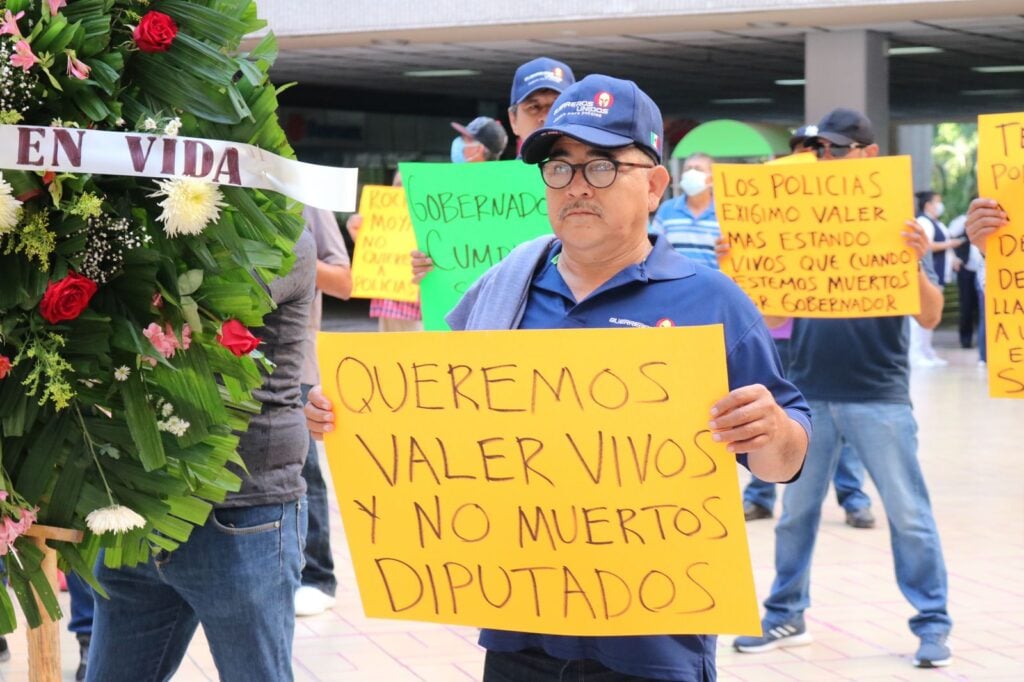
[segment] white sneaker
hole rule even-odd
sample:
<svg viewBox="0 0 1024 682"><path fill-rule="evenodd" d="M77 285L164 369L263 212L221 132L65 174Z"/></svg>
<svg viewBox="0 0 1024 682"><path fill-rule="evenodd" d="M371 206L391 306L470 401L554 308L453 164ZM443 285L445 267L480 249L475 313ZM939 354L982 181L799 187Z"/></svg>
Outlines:
<svg viewBox="0 0 1024 682"><path fill-rule="evenodd" d="M318 615L325 612L336 604L336 597L328 595L314 587L304 585L299 587L295 594L294 600L295 610L295 615L300 617Z"/></svg>

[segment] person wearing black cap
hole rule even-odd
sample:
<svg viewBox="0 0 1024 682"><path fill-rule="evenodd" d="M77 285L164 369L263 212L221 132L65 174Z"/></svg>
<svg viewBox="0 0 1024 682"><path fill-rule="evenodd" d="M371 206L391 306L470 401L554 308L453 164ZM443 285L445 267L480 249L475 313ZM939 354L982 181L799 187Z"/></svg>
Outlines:
<svg viewBox="0 0 1024 682"><path fill-rule="evenodd" d="M523 139L542 126L555 99L569 86L575 83L575 77L570 67L559 61L546 57L539 57L523 64L517 68L512 83L509 110L508 108L510 125L517 138L517 154Z"/></svg>
<svg viewBox="0 0 1024 682"><path fill-rule="evenodd" d="M852 449L844 442L833 481L837 502L844 509L846 525L863 530L874 528L876 521L871 509L871 498L863 491L865 468ZM744 517L748 521L772 518L777 497L776 486L753 477L743 491ZM790 352L789 346L793 327L793 318L770 317L766 319L784 367L788 372ZM789 138L790 153L796 154L813 150L808 145L817 133L817 125L807 123L797 128ZM716 247L716 252L722 251Z"/></svg>
<svg viewBox="0 0 1024 682"><path fill-rule="evenodd" d="M734 648L741 652L756 653L811 643L803 616L810 603L810 570L821 510L844 441L857 452L878 489L889 523L897 583L917 612L908 623L921 642L912 662L918 667L939 667L951 664L951 653L946 641L953 624L947 610L947 576L940 542L917 452L917 424L910 406L907 321L904 316L849 319L795 319L789 376L810 401L815 426L802 476L784 490L782 515L776 527L775 564L777 573L765 605L762 636L736 638ZM879 154L870 120L860 112L840 107L821 119L807 144L823 159L866 158ZM907 245L915 251L919 263L920 313L913 318L926 328L935 328L941 317L943 298L932 267L925 230L909 216L901 232Z"/></svg>
<svg viewBox="0 0 1024 682"><path fill-rule="evenodd" d="M676 253L664 237L648 235L647 222L671 178L662 163L663 124L659 109L633 82L593 74L571 86L556 101L545 124L523 141L523 161L537 165L547 188L548 215L554 233L520 245L472 286L446 320L453 329L552 329L586 327L619 327L626 343L632 327L721 324L725 334L730 392L712 407L708 428L740 461L766 480L789 481L799 474L811 426L802 396L784 377L764 322L750 299L727 278ZM592 636L554 636L484 628L479 641L487 649L484 682L509 682L581 679L615 682L654 680L701 682L715 677L715 637L710 635ZM312 432L330 431L330 404L315 390L305 411Z"/></svg>

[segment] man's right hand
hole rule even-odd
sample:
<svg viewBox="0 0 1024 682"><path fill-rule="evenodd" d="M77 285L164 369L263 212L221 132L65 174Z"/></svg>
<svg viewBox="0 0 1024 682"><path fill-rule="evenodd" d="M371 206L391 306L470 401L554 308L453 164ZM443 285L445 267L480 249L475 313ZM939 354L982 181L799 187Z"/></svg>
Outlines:
<svg viewBox="0 0 1024 682"><path fill-rule="evenodd" d="M358 233L361 227L363 220L361 215L357 213L350 215L346 222L346 228L354 243L357 239Z"/></svg>
<svg viewBox="0 0 1024 682"><path fill-rule="evenodd" d="M966 233L971 242L975 246L984 254L988 237L1009 222L1007 214L995 200L986 198L976 198L970 204L965 225Z"/></svg>
<svg viewBox="0 0 1024 682"><path fill-rule="evenodd" d="M314 439L323 440L323 434L334 430L334 416L332 403L324 395L320 385L316 385L310 390L307 402L303 408L308 428Z"/></svg>

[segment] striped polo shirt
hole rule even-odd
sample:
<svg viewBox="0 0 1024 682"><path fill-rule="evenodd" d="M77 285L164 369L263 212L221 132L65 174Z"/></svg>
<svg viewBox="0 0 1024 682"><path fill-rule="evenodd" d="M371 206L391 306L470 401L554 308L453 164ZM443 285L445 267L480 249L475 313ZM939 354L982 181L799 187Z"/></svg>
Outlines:
<svg viewBox="0 0 1024 682"><path fill-rule="evenodd" d="M704 212L695 217L687 205L685 196L681 196L663 203L657 211L650 227L650 233L664 234L675 250L698 263L715 269L719 268L714 249L715 241L721 236L713 201Z"/></svg>

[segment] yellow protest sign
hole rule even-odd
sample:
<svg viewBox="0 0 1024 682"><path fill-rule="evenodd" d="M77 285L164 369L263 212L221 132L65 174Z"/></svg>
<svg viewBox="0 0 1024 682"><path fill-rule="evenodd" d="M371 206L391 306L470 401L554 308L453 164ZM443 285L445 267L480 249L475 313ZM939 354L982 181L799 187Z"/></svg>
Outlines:
<svg viewBox="0 0 1024 682"><path fill-rule="evenodd" d="M980 196L996 199L1009 217L1009 223L989 238L986 247L985 317L990 396L1024 398L1024 112L1010 114L984 115L978 118L978 183Z"/></svg>
<svg viewBox="0 0 1024 682"><path fill-rule="evenodd" d="M710 406L728 392L722 327L703 327L385 334L319 334L318 343L324 390L335 406L337 430L326 437L327 452L364 609L371 616L565 635L760 633L734 456L712 439L708 427Z"/></svg>
<svg viewBox="0 0 1024 682"><path fill-rule="evenodd" d="M359 206L359 212L363 219L356 242L352 266L353 287L352 298L380 298L414 303L419 297L419 287L412 282L411 258L410 253L417 248L403 189L399 187L377 186L364 186Z"/></svg>
<svg viewBox="0 0 1024 682"><path fill-rule="evenodd" d="M723 236L730 244L729 256L721 261L721 269L751 296L763 314L792 317L847 318L918 314L920 307L917 257L901 238L905 220L913 218L911 169L909 156L821 162L759 165L715 163L713 167L716 211Z"/></svg>

